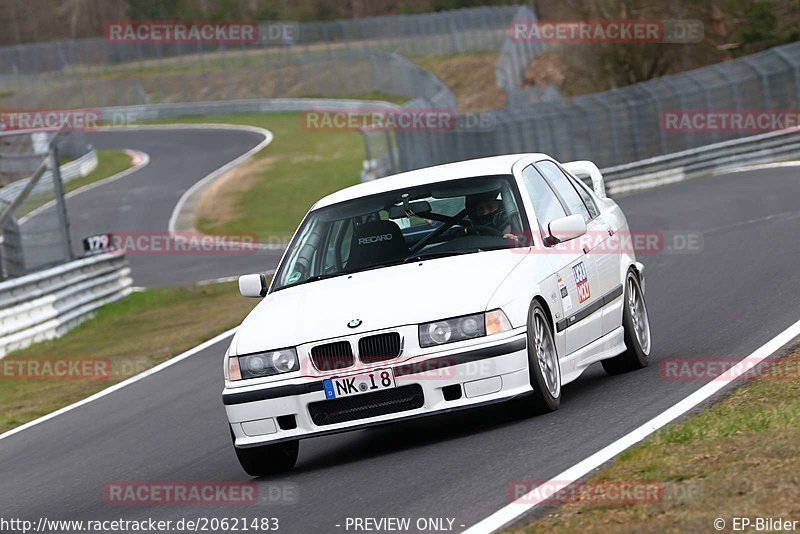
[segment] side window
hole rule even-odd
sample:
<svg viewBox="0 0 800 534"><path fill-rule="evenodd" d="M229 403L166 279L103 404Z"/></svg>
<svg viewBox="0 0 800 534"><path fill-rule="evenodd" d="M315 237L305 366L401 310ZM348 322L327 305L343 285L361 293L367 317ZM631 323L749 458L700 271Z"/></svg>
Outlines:
<svg viewBox="0 0 800 534"><path fill-rule="evenodd" d="M315 274L313 271L315 264L319 262L318 253L322 245L321 240L322 237L319 232L321 224L316 219L311 222L306 231L301 234L299 240L292 246L292 255L288 257L286 265L291 265L292 269L281 273L279 280L281 285L289 285L306 278Z"/></svg>
<svg viewBox="0 0 800 534"><path fill-rule="evenodd" d="M341 257L343 264L346 264L349 257L351 243L353 232L353 224L352 219L345 222L346 226L343 234L340 239L339 249Z"/></svg>
<svg viewBox="0 0 800 534"><path fill-rule="evenodd" d="M592 218L583 200L576 190L574 186L567 177L555 163L545 160L536 163L536 166L555 188L571 214L582 214L587 222Z"/></svg>
<svg viewBox="0 0 800 534"><path fill-rule="evenodd" d="M583 200L592 218L594 218L600 215L600 211L590 193L587 185L577 179L573 176L568 174L568 177Z"/></svg>
<svg viewBox="0 0 800 534"><path fill-rule="evenodd" d="M323 274L341 269L348 259L352 234L352 219L342 219L333 222L328 225L327 235L325 239L325 250L320 273Z"/></svg>
<svg viewBox="0 0 800 534"><path fill-rule="evenodd" d="M337 267L336 246L337 242L337 238L341 231L344 224L344 220L337 220L330 224L328 234L325 241L325 251L322 268L322 274Z"/></svg>
<svg viewBox="0 0 800 534"><path fill-rule="evenodd" d="M522 177L534 208L540 226L546 233L549 223L553 220L566 216L565 210L551 188L534 166L530 165L522 171Z"/></svg>

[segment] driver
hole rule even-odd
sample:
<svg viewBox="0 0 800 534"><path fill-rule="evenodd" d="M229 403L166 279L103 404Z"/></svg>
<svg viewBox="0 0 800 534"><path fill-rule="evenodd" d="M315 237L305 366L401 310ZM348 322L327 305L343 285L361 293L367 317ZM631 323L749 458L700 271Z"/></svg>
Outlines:
<svg viewBox="0 0 800 534"><path fill-rule="evenodd" d="M503 206L501 201L497 199L498 191L484 193L479 193L467 196L465 202L465 206L470 222L475 226L487 227L496 230L505 238L517 240L515 235L511 233L510 220Z"/></svg>

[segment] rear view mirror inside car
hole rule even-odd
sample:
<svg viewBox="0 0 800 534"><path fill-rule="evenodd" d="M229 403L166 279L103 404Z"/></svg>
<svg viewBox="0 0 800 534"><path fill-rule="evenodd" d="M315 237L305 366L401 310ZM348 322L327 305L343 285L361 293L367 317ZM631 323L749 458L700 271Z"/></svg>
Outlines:
<svg viewBox="0 0 800 534"><path fill-rule="evenodd" d="M409 211L415 215L423 215L431 212L432 208L428 201L417 201L409 203L408 208L403 205L392 206L388 212L389 219L399 219L407 217L407 211Z"/></svg>

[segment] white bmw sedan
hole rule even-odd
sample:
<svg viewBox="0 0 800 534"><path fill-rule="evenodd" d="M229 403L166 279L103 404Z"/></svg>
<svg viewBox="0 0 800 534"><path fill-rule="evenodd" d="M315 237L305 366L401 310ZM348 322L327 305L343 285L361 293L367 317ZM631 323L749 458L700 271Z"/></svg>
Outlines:
<svg viewBox="0 0 800 534"><path fill-rule="evenodd" d="M265 274L245 275L238 280L242 295L264 298L238 328L225 357L225 388L222 396L239 462L248 474L258 476L290 469L295 465L300 439L504 401L528 414L558 409L562 386L576 379L588 366L600 360L607 372L618 373L646 367L651 348L649 322L644 297L644 267L636 260L624 214L613 200L606 198L602 176L595 165L586 161L561 164L544 154L518 154L472 160L413 171L350 187L323 198L310 209L293 237L269 285ZM591 189L577 176L591 178Z"/></svg>

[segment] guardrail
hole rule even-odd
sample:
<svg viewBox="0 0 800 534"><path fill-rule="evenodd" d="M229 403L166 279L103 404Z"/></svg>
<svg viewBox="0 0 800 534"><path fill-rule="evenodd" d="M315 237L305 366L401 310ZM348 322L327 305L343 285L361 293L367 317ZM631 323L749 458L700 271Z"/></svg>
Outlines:
<svg viewBox="0 0 800 534"><path fill-rule="evenodd" d="M132 285L129 268L123 253L113 252L85 258L42 271L0 283L0 358L12 351L27 347L33 343L60 336L68 330L92 316L97 309L106 304L120 299L130 294Z"/></svg>
<svg viewBox="0 0 800 534"><path fill-rule="evenodd" d="M33 173L41 161L48 153L48 144L56 134L55 130L12 130L8 131L0 131L0 173L23 178ZM62 174L66 172L68 176L72 178L71 169L79 168L95 156L86 156L95 151L82 132L73 130L69 135L61 137L58 148L61 156L73 160L62 166Z"/></svg>
<svg viewBox="0 0 800 534"><path fill-rule="evenodd" d="M403 79L387 76L384 82L385 86L382 90L388 93L389 87L399 85L407 87L405 92L411 92L410 87L417 87L418 96L396 108L407 110L430 108L435 109L449 109L455 112L457 105L455 95L437 76L398 54L386 54L392 57L393 61L405 65L404 70L410 75ZM362 182L373 180L391 173L398 167L398 153L395 138L388 130L374 130L358 128L364 139L365 151L365 158L360 176ZM414 154L406 157L415 158Z"/></svg>
<svg viewBox="0 0 800 534"><path fill-rule="evenodd" d="M97 152L92 148L90 151L76 159L59 166L62 180L65 184L72 180L86 176L94 170L98 166ZM29 178L25 178L14 182L5 187L0 188L0 207L3 201L10 203L14 198L16 198L25 187ZM52 171L48 170L41 176L40 183L33 187L32 193L38 193L51 187L52 179ZM42 156L37 156L40 161Z"/></svg>
<svg viewBox="0 0 800 534"><path fill-rule="evenodd" d="M713 144L630 163L602 169L608 193L612 195L681 181L709 174L716 171L751 164L771 162L800 156L800 128L791 128Z"/></svg>
<svg viewBox="0 0 800 534"><path fill-rule="evenodd" d="M377 107L395 108L396 105L381 101L367 101L348 99L293 98L278 98L274 99L251 99L161 104L149 104L105 107L101 108L103 124L109 126L119 126L143 121L192 116L303 111L314 109L363 109L365 103Z"/></svg>

